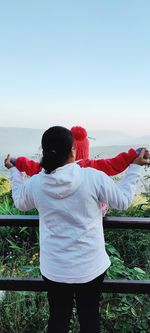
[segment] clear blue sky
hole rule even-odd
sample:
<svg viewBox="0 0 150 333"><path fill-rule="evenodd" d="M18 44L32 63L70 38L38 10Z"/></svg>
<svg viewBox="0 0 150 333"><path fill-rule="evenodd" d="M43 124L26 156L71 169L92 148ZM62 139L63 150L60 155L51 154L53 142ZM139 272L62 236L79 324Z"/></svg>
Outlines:
<svg viewBox="0 0 150 333"><path fill-rule="evenodd" d="M60 0L50 1L28 0L24 1L16 0L1 1L0 0L0 117L1 121L0 126L8 126L45 128L57 124L65 126L80 125L84 126L88 129L118 129L130 134L150 134L150 116L150 0Z"/></svg>

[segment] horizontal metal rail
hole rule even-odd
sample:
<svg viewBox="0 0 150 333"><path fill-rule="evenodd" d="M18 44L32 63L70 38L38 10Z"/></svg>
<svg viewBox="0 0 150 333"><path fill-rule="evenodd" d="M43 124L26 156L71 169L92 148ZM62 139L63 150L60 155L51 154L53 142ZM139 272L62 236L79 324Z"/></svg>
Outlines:
<svg viewBox="0 0 150 333"><path fill-rule="evenodd" d="M111 293L132 293L150 294L150 280L126 280L122 279L120 280L104 280L102 288L102 292ZM11 277L0 277L0 290L25 291L45 291L48 289L47 282L41 278ZM150 218L125 217L104 217L103 222L104 228L115 229L141 229L150 230ZM19 227L27 226L28 227L38 227L39 223L39 216L31 215L0 215L0 226Z"/></svg>
<svg viewBox="0 0 150 333"><path fill-rule="evenodd" d="M150 281L144 280L143 281L139 280L104 280L102 287L102 292L107 293L134 293L149 294L150 292ZM41 278L26 278L1 277L0 280L0 290L22 291L45 291L48 289L48 285L46 281L45 281Z"/></svg>
<svg viewBox="0 0 150 333"><path fill-rule="evenodd" d="M104 217L103 220L104 228L115 229L141 229L150 230L150 218L127 217ZM39 216L31 215L0 215L0 226L9 226L13 227L14 226L21 227L25 226L32 227L37 227L39 223Z"/></svg>

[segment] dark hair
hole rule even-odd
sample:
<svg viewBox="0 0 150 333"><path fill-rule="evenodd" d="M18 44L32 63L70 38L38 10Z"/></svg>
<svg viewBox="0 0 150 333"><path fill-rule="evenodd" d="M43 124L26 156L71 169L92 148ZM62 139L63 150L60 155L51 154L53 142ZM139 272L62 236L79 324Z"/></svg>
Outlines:
<svg viewBox="0 0 150 333"><path fill-rule="evenodd" d="M73 144L73 137L71 131L64 127L58 126L54 126L45 131L42 137L41 145L42 145L43 152L43 156L40 165L45 169L46 173L50 173L57 168L63 166L66 162L68 158L72 148Z"/></svg>

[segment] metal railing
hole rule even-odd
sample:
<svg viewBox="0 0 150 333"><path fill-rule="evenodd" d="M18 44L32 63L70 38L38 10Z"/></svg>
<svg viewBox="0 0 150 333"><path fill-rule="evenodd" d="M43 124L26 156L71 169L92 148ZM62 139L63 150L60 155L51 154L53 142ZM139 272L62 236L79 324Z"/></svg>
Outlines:
<svg viewBox="0 0 150 333"><path fill-rule="evenodd" d="M133 293L150 294L150 280L128 280L124 279L114 280L107 280L105 279L103 283L102 292L111 293ZM0 290L25 291L47 291L47 282L41 278L11 277L0 277ZM123 217L104 217L103 222L104 228L113 229L133 229L150 230L150 218ZM0 226L19 227L25 226L32 227L38 227L39 221L38 216L30 215L0 215Z"/></svg>

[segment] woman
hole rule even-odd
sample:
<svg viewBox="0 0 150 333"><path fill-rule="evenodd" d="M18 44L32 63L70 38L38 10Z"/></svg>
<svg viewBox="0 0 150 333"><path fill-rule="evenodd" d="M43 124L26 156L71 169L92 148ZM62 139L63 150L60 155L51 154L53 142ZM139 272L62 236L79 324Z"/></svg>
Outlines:
<svg viewBox="0 0 150 333"><path fill-rule="evenodd" d="M40 268L43 278L48 281L48 297L50 309L50 316L48 326L48 333L67 333L69 322L71 316L74 296L75 296L80 328L80 333L99 333L99 303L101 288L105 273L107 269L110 265L110 261L105 249L105 245L102 222L102 213L99 207L99 202L104 202L112 208L121 209L126 209L132 201L137 181L140 177L140 169L139 165L143 165L148 162L143 157L145 152L144 148L139 155L130 166L124 178L117 187L113 180L104 173L91 168L81 168L75 163L76 155L72 133L67 128L56 126L48 129L42 136L42 149L43 151L42 162L43 171L24 182L21 173L12 165L9 154L5 161L5 166L10 169L11 174L12 190L13 200L17 208L25 211L33 208L37 208L39 213L40 247Z"/></svg>

